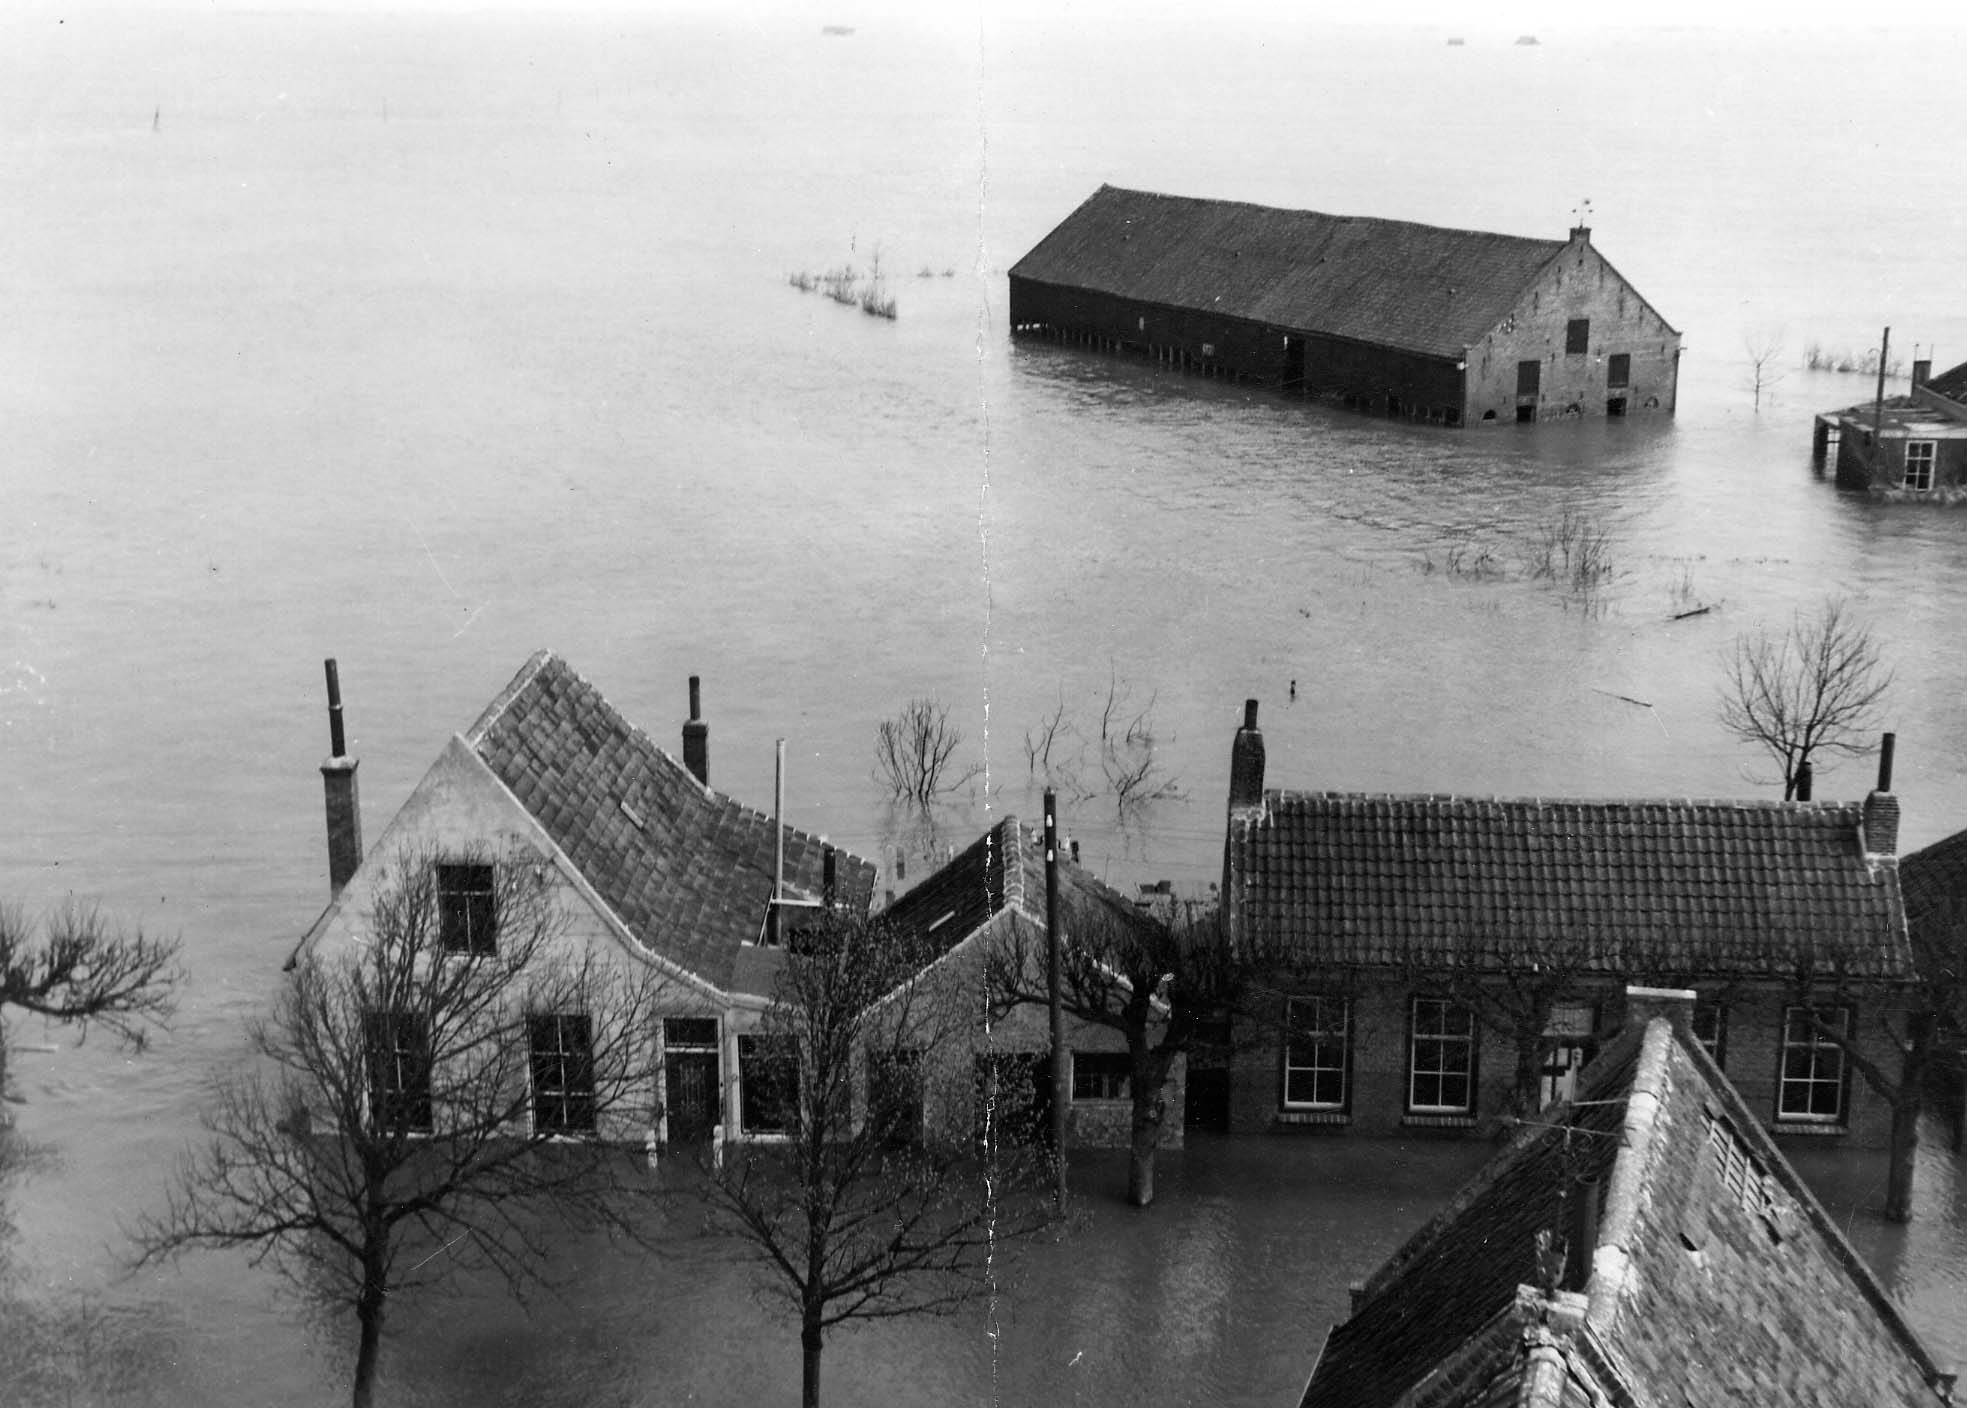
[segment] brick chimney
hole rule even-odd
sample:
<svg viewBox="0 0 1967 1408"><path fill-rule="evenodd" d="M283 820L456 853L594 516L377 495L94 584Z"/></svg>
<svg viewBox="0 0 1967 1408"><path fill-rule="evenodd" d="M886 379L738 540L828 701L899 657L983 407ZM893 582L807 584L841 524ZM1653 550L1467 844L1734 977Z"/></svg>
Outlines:
<svg viewBox="0 0 1967 1408"><path fill-rule="evenodd" d="M1241 808L1258 806L1262 802L1264 787L1265 750L1262 736L1257 725L1258 699L1247 699L1245 707L1245 720L1233 739L1228 807L1232 813Z"/></svg>
<svg viewBox="0 0 1967 1408"><path fill-rule="evenodd" d="M347 756L336 659L328 658L325 663L331 734L331 756L320 767L324 782L331 898L339 894L359 865L363 854L357 776L358 761Z"/></svg>
<svg viewBox="0 0 1967 1408"><path fill-rule="evenodd" d="M701 784L708 786L708 745L707 740L708 728L701 715L700 692L700 677L689 676L689 717L682 727L683 761L687 769Z"/></svg>
<svg viewBox="0 0 1967 1408"><path fill-rule="evenodd" d="M1894 857L1896 852L1901 806L1891 791L1891 779L1896 735L1888 731L1882 736L1877 787L1865 798L1863 815L1864 850L1867 857Z"/></svg>
<svg viewBox="0 0 1967 1408"><path fill-rule="evenodd" d="M1914 389L1924 386L1930 378L1931 364L1931 357L1923 358L1916 357L1911 364L1910 386Z"/></svg>

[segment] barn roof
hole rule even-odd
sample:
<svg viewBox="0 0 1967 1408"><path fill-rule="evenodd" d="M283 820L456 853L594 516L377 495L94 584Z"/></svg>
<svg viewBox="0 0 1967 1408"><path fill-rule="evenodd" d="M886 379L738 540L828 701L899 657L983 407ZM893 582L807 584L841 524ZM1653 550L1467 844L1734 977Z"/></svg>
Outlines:
<svg viewBox="0 0 1967 1408"><path fill-rule="evenodd" d="M534 655L467 733L465 740L535 819L639 942L721 988L742 987L740 955L759 938L773 890L774 820L711 789L622 717L595 687L549 651ZM790 894L816 900L823 890L823 840L789 825L785 830L785 874ZM837 851L837 887L841 900L864 913L872 890L876 868L866 860Z"/></svg>
<svg viewBox="0 0 1967 1408"><path fill-rule="evenodd" d="M1863 803L1670 800L1563 800L1269 791L1261 806L1233 813L1228 842L1230 899L1240 929L1308 962L1327 964L1469 963L1490 967L1575 961L1586 972L1788 977L1806 948L1855 977L1901 979L1911 975L1911 957L1896 861L1865 852Z"/></svg>
<svg viewBox="0 0 1967 1408"><path fill-rule="evenodd" d="M1456 357L1495 328L1546 266L1566 247L1565 242L1146 192L1104 185L1010 269L1011 278L1085 289L1171 307L1207 310L1231 317L1434 355Z"/></svg>

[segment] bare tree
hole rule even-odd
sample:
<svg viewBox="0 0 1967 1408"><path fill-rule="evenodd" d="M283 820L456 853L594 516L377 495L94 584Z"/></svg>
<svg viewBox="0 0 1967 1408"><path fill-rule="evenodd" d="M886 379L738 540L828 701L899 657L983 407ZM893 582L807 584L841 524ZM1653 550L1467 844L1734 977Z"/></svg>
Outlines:
<svg viewBox="0 0 1967 1408"><path fill-rule="evenodd" d="M1234 955L1219 933L1215 912L1185 907L1163 917L1085 899L1064 906L1060 969L1062 1010L1076 1020L1119 1034L1127 1044L1131 1109L1127 1202L1143 1208L1153 1203L1156 1154L1169 1111L1168 1086L1176 1061L1217 1041L1224 1015L1240 1004L1253 977L1264 965L1246 949ZM1007 942L990 955L991 990L1000 1006L1045 1007L1050 1003L1045 933L1020 919Z"/></svg>
<svg viewBox="0 0 1967 1408"><path fill-rule="evenodd" d="M489 882L485 890L460 894L440 880L436 856L408 851L378 881L366 918L348 952L311 952L301 960L269 1017L249 1028L254 1066L220 1077L205 1117L206 1142L185 1155L161 1210L144 1216L134 1229L139 1266L195 1249L241 1248L270 1263L322 1309L353 1313L359 1329L352 1402L371 1403L387 1306L414 1288L487 1267L516 1290L547 1278L553 1224L629 1223L646 1169L638 1148L655 1115L654 1014L658 983L632 956L616 967L568 940L557 897L530 862L477 860L461 869ZM633 1159L602 1141L626 1136L639 1145Z"/></svg>
<svg viewBox="0 0 1967 1408"><path fill-rule="evenodd" d="M1178 799L1181 795L1177 780L1166 773L1157 755L1157 738L1153 726L1154 695L1138 710L1131 705L1132 687L1110 668L1109 685L1101 710L1099 743L1101 766L1121 817L1152 801Z"/></svg>
<svg viewBox="0 0 1967 1408"><path fill-rule="evenodd" d="M1784 377L1780 360L1785 350L1785 337L1782 328L1764 326L1750 329L1743 334L1743 343L1748 362L1750 387L1752 391L1754 409L1758 414L1763 393L1778 384Z"/></svg>
<svg viewBox="0 0 1967 1408"><path fill-rule="evenodd" d="M951 719L948 707L930 697L912 698L894 717L883 721L877 727L876 777L890 788L892 796L927 810L942 794L961 787L979 772L977 765L959 766L955 760L964 735Z"/></svg>
<svg viewBox="0 0 1967 1408"><path fill-rule="evenodd" d="M98 908L70 903L54 911L37 930L18 904L0 904L0 1008L13 1007L74 1028L85 1037L90 1024L101 1024L132 1045L142 1047L150 1026L163 1024L172 1012L173 988L179 977L177 941L150 938L139 929L125 931L103 917ZM5 1098L7 1068L4 1032L0 1032L0 1098Z"/></svg>
<svg viewBox="0 0 1967 1408"><path fill-rule="evenodd" d="M940 981L924 975L940 954L929 940L835 910L790 937L777 993L742 1067L747 1131L774 1131L728 1148L704 1184L716 1227L746 1244L762 1267L767 1287L799 1320L803 1360L803 1404L818 1408L826 1333L854 1321L949 1311L979 1291L1011 1243L1045 1225L1046 1206L1034 1192L1039 1152L1011 1137L1029 1110L1014 1091L985 1091L983 1125L955 1127L954 1113L970 1109L972 1072L950 1054L967 1051L984 1018L982 1001L945 964Z"/></svg>
<svg viewBox="0 0 1967 1408"><path fill-rule="evenodd" d="M1841 598L1829 598L1811 615L1798 614L1781 637L1761 630L1739 637L1725 667L1720 700L1721 723L1734 736L1769 753L1781 769L1785 801L1797 797L1799 771L1827 754L1857 755L1866 750L1868 736L1876 730L1880 705L1894 679L1870 630L1851 616Z"/></svg>

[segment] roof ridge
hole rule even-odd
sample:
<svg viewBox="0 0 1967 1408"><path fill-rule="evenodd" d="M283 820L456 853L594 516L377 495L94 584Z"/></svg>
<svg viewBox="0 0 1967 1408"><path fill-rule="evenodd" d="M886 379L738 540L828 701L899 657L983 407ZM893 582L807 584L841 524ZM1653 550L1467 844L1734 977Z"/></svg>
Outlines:
<svg viewBox="0 0 1967 1408"><path fill-rule="evenodd" d="M1682 807L1710 807L1744 811L1767 811L1787 813L1862 811L1863 800L1812 799L1808 801L1720 797L1528 795L1502 794L1350 791L1339 789L1274 788L1266 790L1266 797L1280 799L1341 799L1433 803L1489 803L1498 805L1609 807L1619 806Z"/></svg>
<svg viewBox="0 0 1967 1408"><path fill-rule="evenodd" d="M464 736L475 752L491 729L515 699L528 688L547 666L558 658L550 649L542 648L534 652L504 688L485 708Z"/></svg>
<svg viewBox="0 0 1967 1408"><path fill-rule="evenodd" d="M1100 190L1126 195L1218 207L1233 207L1250 210L1315 216L1324 219L1369 225L1396 226L1516 242L1549 249L1555 254L1567 246L1570 240L1514 234L1381 216L1342 214L1299 206L1286 206L1237 199L1187 195L1102 183Z"/></svg>

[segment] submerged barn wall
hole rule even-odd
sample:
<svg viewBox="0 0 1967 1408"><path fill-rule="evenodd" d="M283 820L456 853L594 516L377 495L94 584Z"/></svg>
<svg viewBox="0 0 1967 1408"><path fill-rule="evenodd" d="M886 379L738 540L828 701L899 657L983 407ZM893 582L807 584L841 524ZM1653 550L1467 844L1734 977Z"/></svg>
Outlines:
<svg viewBox="0 0 1967 1408"><path fill-rule="evenodd" d="M1680 338L1589 242L1588 232L1575 232L1573 240L1497 328L1468 352L1468 419L1473 423L1648 413L1672 413L1675 407Z"/></svg>

